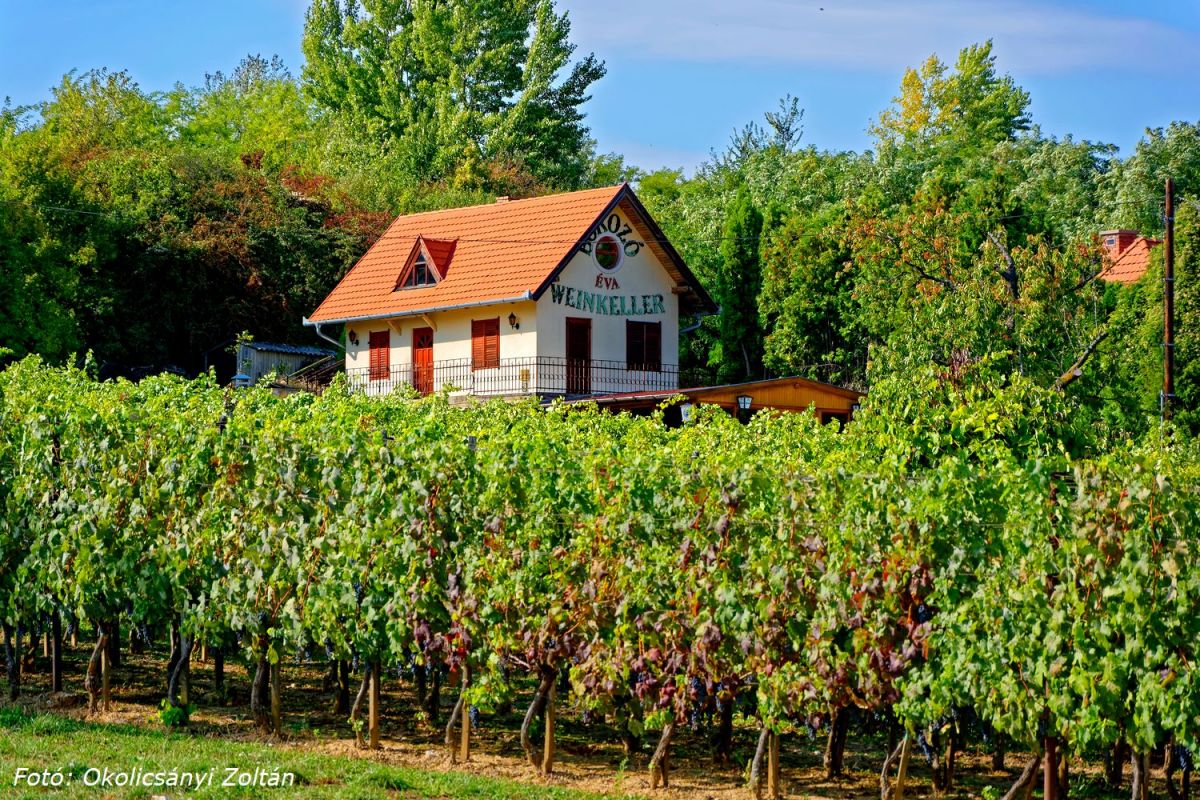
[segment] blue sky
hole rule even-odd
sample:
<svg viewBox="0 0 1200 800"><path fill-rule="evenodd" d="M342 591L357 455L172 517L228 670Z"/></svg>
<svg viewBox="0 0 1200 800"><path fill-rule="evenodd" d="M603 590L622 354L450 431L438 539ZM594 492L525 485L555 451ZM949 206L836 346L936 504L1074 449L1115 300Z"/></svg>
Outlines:
<svg viewBox="0 0 1200 800"><path fill-rule="evenodd" d="M574 38L581 52L596 52L610 70L587 107L589 122L602 150L622 152L637 165L692 168L727 142L732 131L775 107L784 94L796 95L806 110L804 142L828 149L862 149L870 146L866 128L896 93L902 70L934 52L951 62L961 46L992 37L1000 67L1031 93L1033 118L1047 133L1114 143L1128 154L1146 127L1200 118L1200 34L1200 3L1184 0L804 0L558 0L574 20ZM165 90L176 82L197 85L208 71L231 70L246 53L277 55L298 75L305 0L113 0L0 0L0 94L19 104L42 101L66 70L100 67L127 69L144 88Z"/></svg>

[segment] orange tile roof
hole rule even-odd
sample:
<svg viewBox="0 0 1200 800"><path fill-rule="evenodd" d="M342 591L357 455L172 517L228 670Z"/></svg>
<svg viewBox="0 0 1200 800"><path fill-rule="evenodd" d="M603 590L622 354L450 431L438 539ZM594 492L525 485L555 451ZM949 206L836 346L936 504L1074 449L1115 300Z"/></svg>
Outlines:
<svg viewBox="0 0 1200 800"><path fill-rule="evenodd" d="M356 319L398 316L447 308L503 302L534 296L574 252L577 245L615 204L633 195L627 184L612 187L401 216L392 223L382 236L341 280L309 318L309 322L342 322ZM396 282L420 236L444 278L433 286L395 290ZM685 276L692 278L680 260L678 264Z"/></svg>
<svg viewBox="0 0 1200 800"><path fill-rule="evenodd" d="M1153 248L1160 244L1159 240L1151 239L1144 237L1138 237L1114 258L1106 254L1104 258L1106 266L1099 277L1103 280L1125 284L1135 283L1144 275L1149 265L1150 256Z"/></svg>

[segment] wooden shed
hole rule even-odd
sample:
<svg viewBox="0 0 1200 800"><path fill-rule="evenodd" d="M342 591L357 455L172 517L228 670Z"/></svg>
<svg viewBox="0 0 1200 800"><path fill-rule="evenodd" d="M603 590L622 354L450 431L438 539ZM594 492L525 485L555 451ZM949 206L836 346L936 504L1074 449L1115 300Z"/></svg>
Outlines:
<svg viewBox="0 0 1200 800"><path fill-rule="evenodd" d="M316 361L338 355L335 351L317 347L265 342L245 342L238 345L237 362L238 376L248 384L253 384L265 375L272 373L287 376Z"/></svg>

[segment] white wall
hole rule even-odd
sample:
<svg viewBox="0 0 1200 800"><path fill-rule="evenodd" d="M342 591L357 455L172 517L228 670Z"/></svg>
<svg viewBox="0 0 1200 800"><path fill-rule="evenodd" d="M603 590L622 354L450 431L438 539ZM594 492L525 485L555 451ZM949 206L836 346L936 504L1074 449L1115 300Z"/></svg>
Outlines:
<svg viewBox="0 0 1200 800"><path fill-rule="evenodd" d="M371 332L388 330L390 340L390 360L393 382L406 383L411 380L412 348L414 329L434 326L433 361L438 365L435 376L435 390L445 383L468 388L477 382L482 390L495 393L503 393L510 388L513 393L522 391L519 371L506 376L512 386L499 385L496 370L471 371L469 364L472 353L472 320L500 318L499 356L503 362L512 359L534 359L537 351L536 309L533 301L492 305L428 314L429 322L421 317L408 317L351 323L349 329L357 334L358 344L352 344L347 336L346 367L347 373L355 383L367 383L365 371L369 369L369 341ZM510 327L508 319L510 312L518 316L517 329Z"/></svg>
<svg viewBox="0 0 1200 800"><path fill-rule="evenodd" d="M539 356L557 359L565 358L566 318L571 317L591 319L592 360L626 363L626 320L660 322L662 331L662 364L671 369L659 375L632 374L618 386L612 385L611 373L604 374L598 365L592 389L616 392L652 388L676 388L674 369L678 362L679 297L671 292L675 283L649 247L643 246L634 254L625 253L620 269L611 275L599 268L590 253L578 252L556 280L560 291L552 287L537 302L538 329L542 332L537 344ZM625 239L644 242L649 233L636 229ZM615 225L604 224L624 231L628 221L618 210ZM597 309L598 305L617 312L608 314ZM620 313L623 299L625 313Z"/></svg>

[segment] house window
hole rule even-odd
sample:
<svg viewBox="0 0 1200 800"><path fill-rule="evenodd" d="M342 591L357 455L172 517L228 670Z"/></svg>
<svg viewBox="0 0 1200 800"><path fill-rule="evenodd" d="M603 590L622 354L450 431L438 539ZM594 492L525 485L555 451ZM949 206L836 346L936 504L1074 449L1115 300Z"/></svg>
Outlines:
<svg viewBox="0 0 1200 800"><path fill-rule="evenodd" d="M495 368L500 366L499 347L499 318L472 321L472 370Z"/></svg>
<svg viewBox="0 0 1200 800"><path fill-rule="evenodd" d="M410 288L423 286L434 285L436 281L435 275L426 258L425 253L419 252L417 257L402 283L402 288Z"/></svg>
<svg viewBox="0 0 1200 800"><path fill-rule="evenodd" d="M662 322L648 322L626 321L627 343L627 368L634 371L661 371L662 359Z"/></svg>
<svg viewBox="0 0 1200 800"><path fill-rule="evenodd" d="M386 380L390 378L390 331L384 330L370 332L369 339L369 380Z"/></svg>

